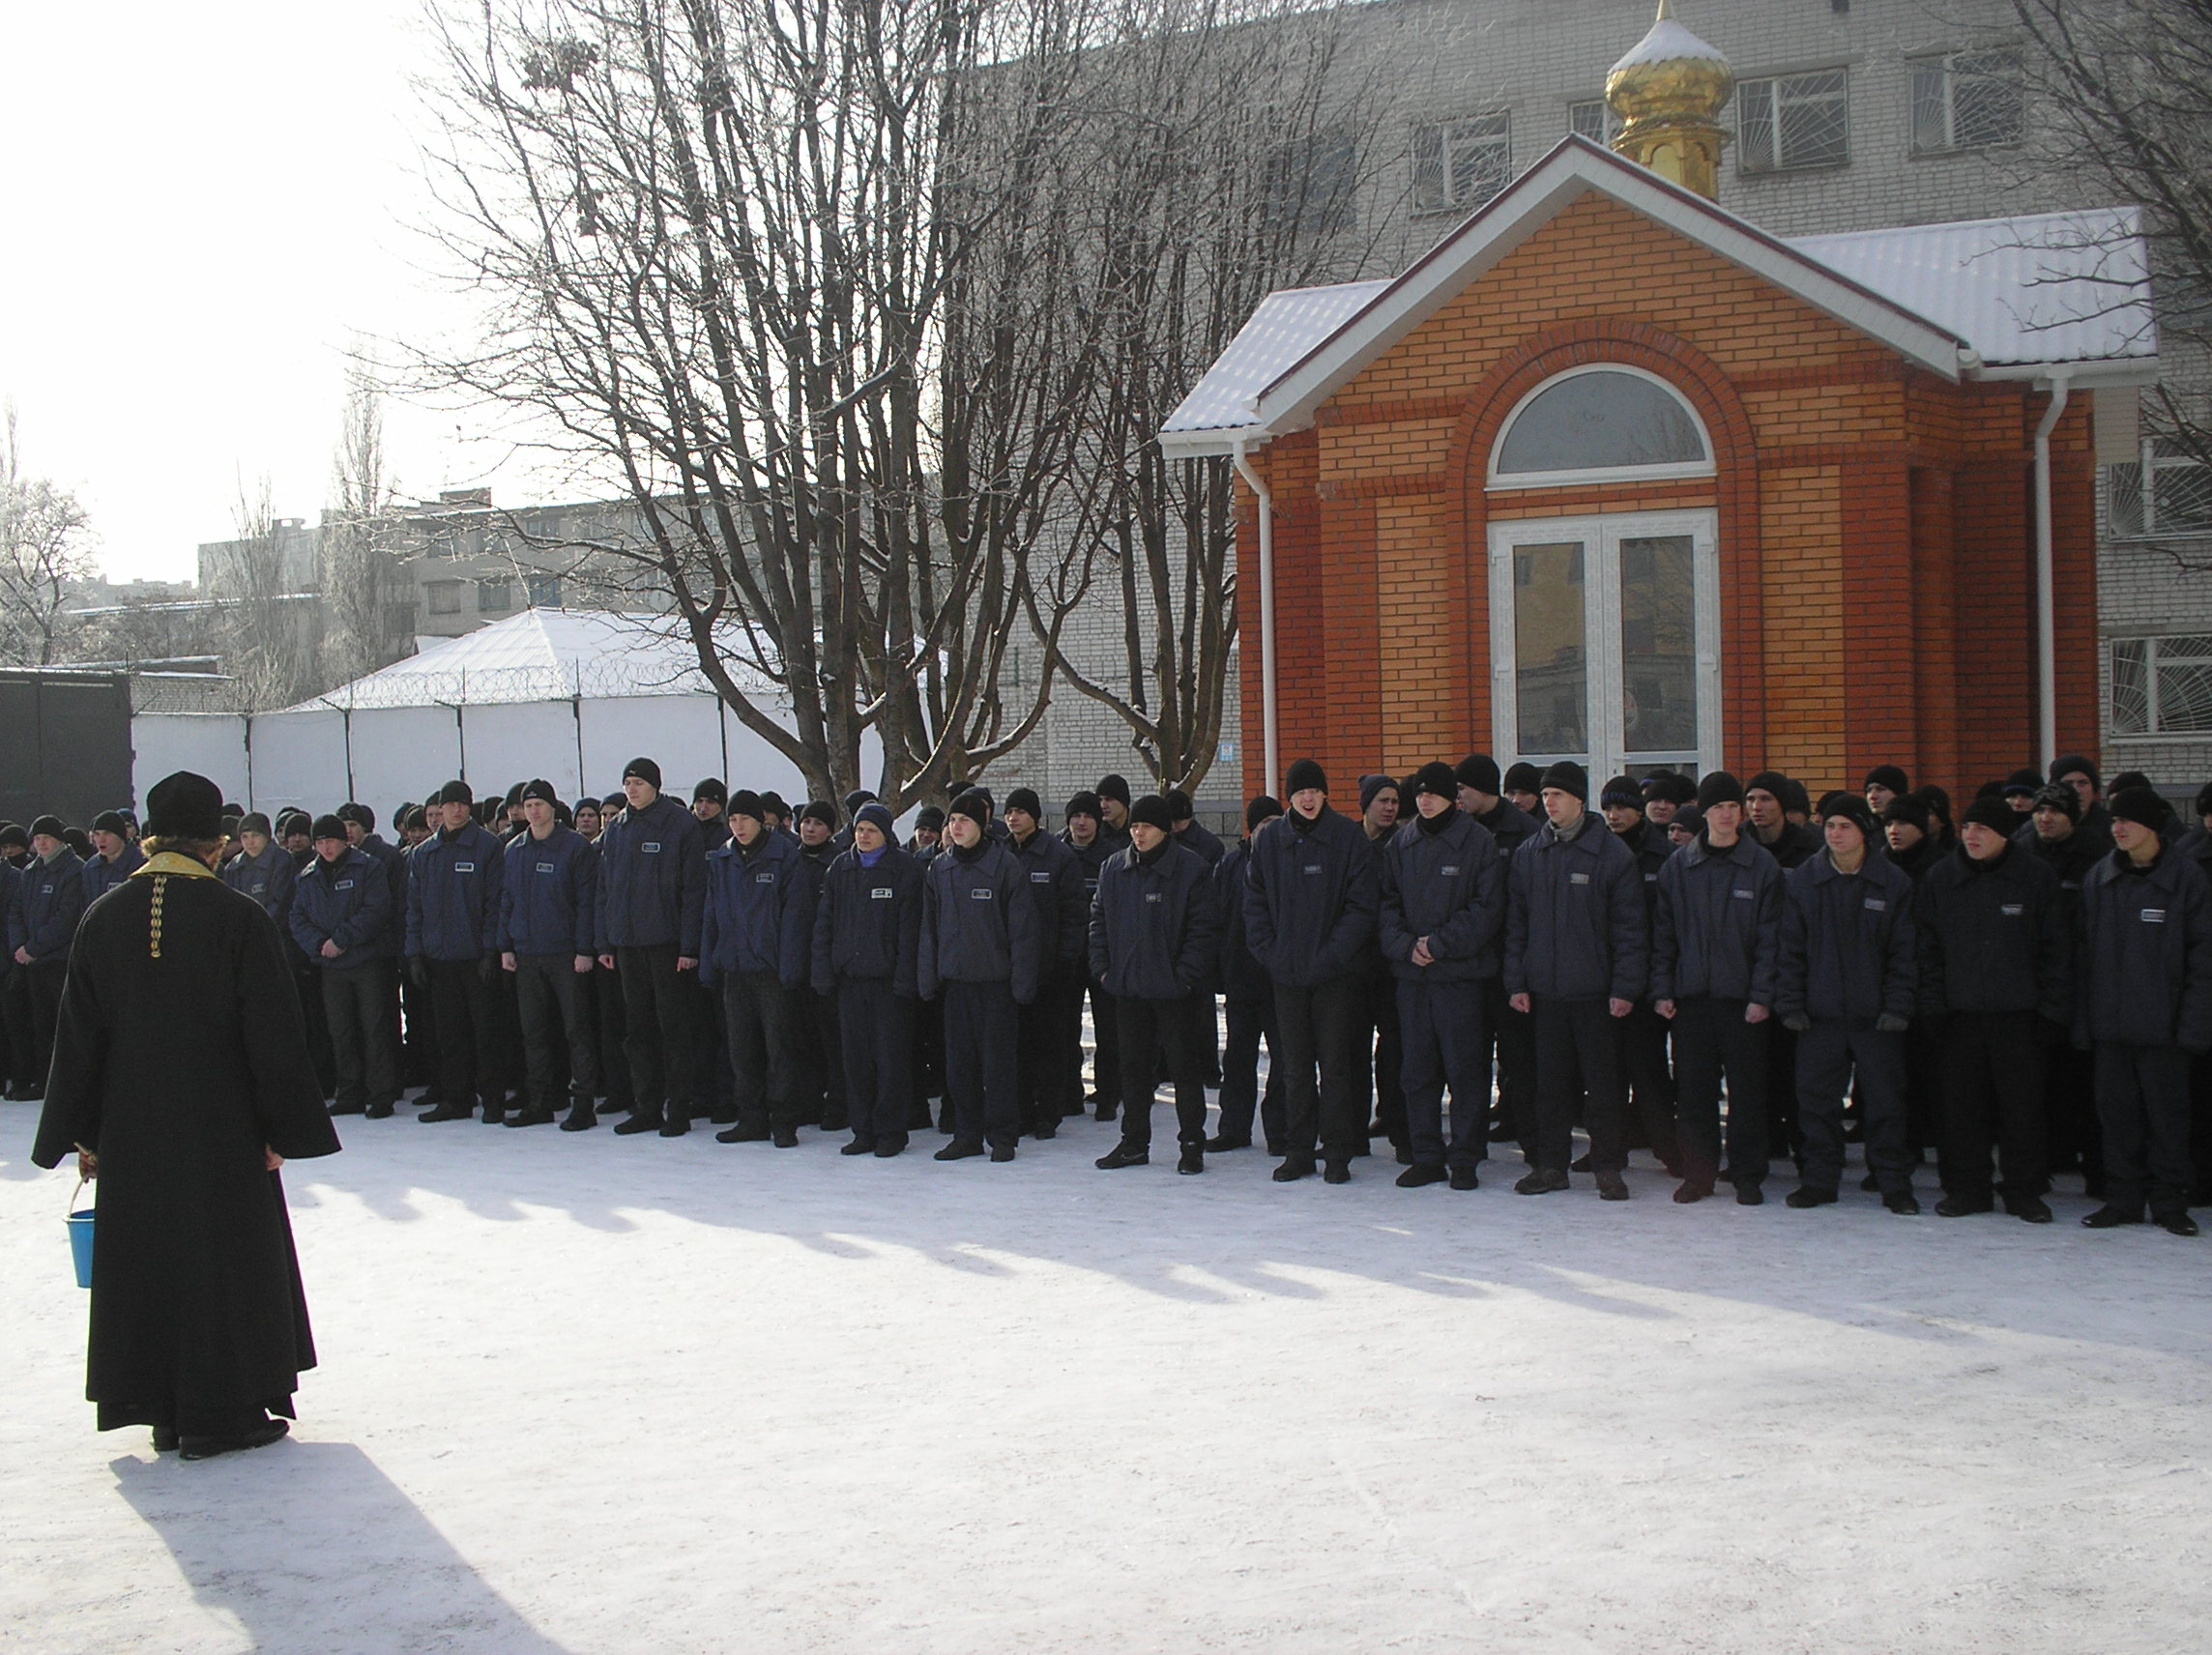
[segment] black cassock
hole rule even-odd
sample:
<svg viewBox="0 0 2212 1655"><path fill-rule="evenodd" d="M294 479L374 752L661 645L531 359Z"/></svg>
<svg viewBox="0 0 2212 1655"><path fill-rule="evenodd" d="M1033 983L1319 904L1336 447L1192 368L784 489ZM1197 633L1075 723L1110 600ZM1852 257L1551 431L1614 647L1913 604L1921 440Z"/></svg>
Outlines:
<svg viewBox="0 0 2212 1655"><path fill-rule="evenodd" d="M189 865L166 856L91 905L73 941L34 1161L51 1169L80 1145L98 1153L98 1205L86 1396L99 1406L99 1429L156 1424L189 1434L225 1434L262 1408L289 1417L298 1374L316 1362L280 1177L265 1169L264 1145L287 1159L329 1155L340 1147L321 1100L283 944L260 905L212 877L154 876L153 867Z"/></svg>

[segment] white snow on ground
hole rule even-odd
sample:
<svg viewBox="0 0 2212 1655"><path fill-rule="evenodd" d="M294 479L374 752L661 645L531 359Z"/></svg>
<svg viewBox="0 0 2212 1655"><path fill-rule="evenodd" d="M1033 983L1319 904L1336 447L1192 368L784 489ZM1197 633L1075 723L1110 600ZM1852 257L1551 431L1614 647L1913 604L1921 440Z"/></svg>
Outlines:
<svg viewBox="0 0 2212 1655"><path fill-rule="evenodd" d="M96 1436L81 1391L85 1296L72 1283L62 1219L72 1176L28 1166L35 1107L0 1108L0 1646L29 1650L981 1652L1143 1651L2189 1651L2212 1641L2212 1246L2145 1230L2086 1234L2070 1179L2054 1225L1894 1218L1853 1188L1838 1209L1677 1207L1644 1156L1631 1204L1513 1196L1511 1151L1475 1193L1395 1190L1386 1147L1343 1188L1271 1185L1258 1151L1214 1156L1204 1177L1091 1168L1115 1130L1087 1121L1004 1167L971 1161L846 1159L811 1131L797 1150L451 1124L344 1120L345 1153L286 1172L325 1368L306 1378L297 1436L264 1452L191 1466L152 1454L143 1430Z"/></svg>

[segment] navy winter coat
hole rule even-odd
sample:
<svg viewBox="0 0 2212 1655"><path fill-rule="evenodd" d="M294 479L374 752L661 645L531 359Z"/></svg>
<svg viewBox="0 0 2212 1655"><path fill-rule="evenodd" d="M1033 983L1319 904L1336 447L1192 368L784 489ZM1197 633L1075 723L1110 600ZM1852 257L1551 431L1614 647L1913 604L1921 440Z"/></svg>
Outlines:
<svg viewBox="0 0 2212 1655"><path fill-rule="evenodd" d="M374 833L367 833L358 848L385 872L388 884L389 905L384 922L387 934L379 940L380 952L397 956L404 943L407 918L407 890L412 851L395 846Z"/></svg>
<svg viewBox="0 0 2212 1655"><path fill-rule="evenodd" d="M84 868L74 852L65 847L49 861L33 860L24 867L11 906L9 924L9 953L27 948L31 964L59 963L67 960L75 930L86 904Z"/></svg>
<svg viewBox="0 0 2212 1655"><path fill-rule="evenodd" d="M111 862L97 854L83 862L84 903L87 908L101 896L119 886L147 860L138 847L127 841L117 858Z"/></svg>
<svg viewBox="0 0 2212 1655"><path fill-rule="evenodd" d="M1786 821L1772 844L1761 843L1786 874L1792 871L1825 851L1824 840L1820 832L1807 825L1790 823Z"/></svg>
<svg viewBox="0 0 2212 1655"><path fill-rule="evenodd" d="M1252 954L1275 984L1312 988L1364 971L1380 907L1380 873L1377 856L1357 822L1325 807L1301 832L1295 812L1264 825L1250 839L1244 905L1246 939Z"/></svg>
<svg viewBox="0 0 2212 1655"><path fill-rule="evenodd" d="M1226 848L1221 839L1194 819L1188 827L1173 836L1176 843L1197 855L1209 870L1218 864L1226 853Z"/></svg>
<svg viewBox="0 0 2212 1655"><path fill-rule="evenodd" d="M600 860L595 846L572 829L556 824L542 841L526 832L506 843L500 901L499 952L542 956L596 954L596 905Z"/></svg>
<svg viewBox="0 0 2212 1655"><path fill-rule="evenodd" d="M1091 893L1080 859L1064 842L1039 830L1023 845L1016 845L1009 834L1004 845L1015 860L1028 896L1053 939L1052 955L1056 968L1078 968L1084 957L1091 912Z"/></svg>
<svg viewBox="0 0 2212 1655"><path fill-rule="evenodd" d="M830 994L842 979L888 981L895 996L915 999L923 906L923 865L907 852L889 845L871 868L862 864L858 851L846 851L830 863L823 879L812 932L812 985L818 993Z"/></svg>
<svg viewBox="0 0 2212 1655"><path fill-rule="evenodd" d="M505 846L487 830L472 822L457 831L443 828L409 852L406 890L405 952L409 956L451 963L475 961L500 951L501 911L505 888Z"/></svg>
<svg viewBox="0 0 2212 1655"><path fill-rule="evenodd" d="M642 810L625 808L608 821L597 843L601 860L597 891L597 937L601 954L621 947L676 944L680 957L699 958L706 890L703 839L698 822L681 805L663 794Z"/></svg>
<svg viewBox="0 0 2212 1655"><path fill-rule="evenodd" d="M326 969L351 969L390 955L392 884L386 870L362 848L351 848L334 864L315 856L294 883L289 925L293 941L314 965ZM319 951L324 941L334 941L343 952L335 959L325 959Z"/></svg>
<svg viewBox="0 0 2212 1655"><path fill-rule="evenodd" d="M2079 828L2062 840L2052 841L2041 838L2031 823L2012 834L2012 845L2027 851L2056 875L2063 890L2078 895L2092 869L2114 850L2109 831L2101 835Z"/></svg>
<svg viewBox="0 0 2212 1655"><path fill-rule="evenodd" d="M1132 845L1109 859L1102 872L1088 924L1089 972L1113 995L1149 1001L1179 1001L1210 981L1215 966L1219 928L1209 870L1202 856L1171 840L1148 862Z"/></svg>
<svg viewBox="0 0 2212 1655"><path fill-rule="evenodd" d="M971 859L950 849L931 861L925 870L923 912L916 980L921 997L935 1000L944 982L1007 982L1017 1004L1033 1003L1042 980L1056 963L1057 937L1040 916L1038 906L1026 898L1028 883L1003 841L984 839Z"/></svg>
<svg viewBox="0 0 2212 1655"><path fill-rule="evenodd" d="M787 989L806 986L810 970L815 880L798 840L779 833L762 833L748 850L730 840L704 857L707 885L699 959L702 983L712 983L726 973L773 973Z"/></svg>
<svg viewBox="0 0 2212 1655"><path fill-rule="evenodd" d="M1211 873L1220 930L1217 949L1218 980L1228 998L1248 1001L1272 999L1273 981L1250 951L1245 925L1245 893L1247 889L1250 844L1248 838L1230 848Z"/></svg>
<svg viewBox="0 0 2212 1655"><path fill-rule="evenodd" d="M1496 806L1487 814L1471 818L1492 834L1501 856L1508 859L1515 849L1534 836L1543 824L1501 796Z"/></svg>
<svg viewBox="0 0 2212 1655"><path fill-rule="evenodd" d="M1915 914L1918 934L1919 1000L1922 1014L2034 1012L2064 1027L2071 1027L2074 903L2060 889L2057 876L2031 854L2009 842L1994 862L1977 862L1961 847L1942 857L1919 880Z"/></svg>
<svg viewBox="0 0 2212 1655"><path fill-rule="evenodd" d="M1382 852L1379 933L1381 947L1393 974L1405 980L1459 981L1497 976L1501 969L1501 941L1505 903L1505 863L1493 837L1472 816L1449 810L1443 830L1430 834L1418 817L1396 833ZM1416 942L1426 935L1435 963L1423 969L1410 958Z"/></svg>
<svg viewBox="0 0 2212 1655"><path fill-rule="evenodd" d="M253 899L275 920L283 923L297 868L290 855L273 840L257 858L241 854L222 868L220 877L229 887Z"/></svg>
<svg viewBox="0 0 2212 1655"><path fill-rule="evenodd" d="M1586 812L1572 839L1563 839L1549 822L1514 852L1507 869L1508 899L1503 974L1506 992L1560 1000L1641 999L1645 991L1648 967L1648 930L1641 871L1635 855L1593 814Z"/></svg>
<svg viewBox="0 0 2212 1655"><path fill-rule="evenodd" d="M1710 997L1773 1007L1777 993L1781 920L1787 878L1770 854L1743 832L1729 850L1717 850L1702 837L1683 848L1660 869L1656 886L1649 998L1653 1002Z"/></svg>
<svg viewBox="0 0 2212 1655"><path fill-rule="evenodd" d="M2102 1041L2158 1047L2179 1046L2197 1055L2212 1049L2212 889L2192 858L2168 846L2147 870L2116 849L2091 867L2081 893L2081 967L2075 1029L2076 1042Z"/></svg>
<svg viewBox="0 0 2212 1655"><path fill-rule="evenodd" d="M1776 1011L1782 1015L1869 1022L1884 1014L1909 1019L1917 1012L1917 936L1913 918L1914 886L1903 871L1871 848L1858 875L1841 875L1825 850L1787 876Z"/></svg>

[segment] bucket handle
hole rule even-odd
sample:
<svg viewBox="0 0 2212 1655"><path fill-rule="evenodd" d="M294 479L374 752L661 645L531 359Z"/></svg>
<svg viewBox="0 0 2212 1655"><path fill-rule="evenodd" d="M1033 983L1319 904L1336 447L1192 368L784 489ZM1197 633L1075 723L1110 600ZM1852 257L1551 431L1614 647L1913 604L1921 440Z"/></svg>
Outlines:
<svg viewBox="0 0 2212 1655"><path fill-rule="evenodd" d="M91 1182L80 1176L70 1199L69 1207L70 1216L73 1216L81 1210L78 1205L78 1198Z"/></svg>

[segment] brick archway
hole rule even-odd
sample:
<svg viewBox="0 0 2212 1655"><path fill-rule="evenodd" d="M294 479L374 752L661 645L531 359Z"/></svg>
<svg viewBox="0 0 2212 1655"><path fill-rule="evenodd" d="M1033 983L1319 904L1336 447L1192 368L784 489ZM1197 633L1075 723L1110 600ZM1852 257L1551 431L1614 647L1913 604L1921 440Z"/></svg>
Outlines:
<svg viewBox="0 0 2212 1655"><path fill-rule="evenodd" d="M1470 393L1453 430L1447 465L1447 534L1461 563L1458 601L1468 622L1462 635L1481 648L1470 652L1462 696L1474 747L1487 750L1492 723L1490 662L1488 458L1507 416L1528 392L1560 372L1576 366L1616 364L1641 368L1664 380L1687 397L1703 422L1715 455L1716 477L1691 484L1643 484L1652 498L1623 497L1623 486L1546 491L1576 511L1683 504L1686 491L1710 498L1717 509L1723 722L1725 751L1739 765L1764 747L1762 622L1756 448L1749 420L1731 383L1711 359L1686 340L1650 325L1624 319L1589 319L1537 333L1499 360Z"/></svg>

